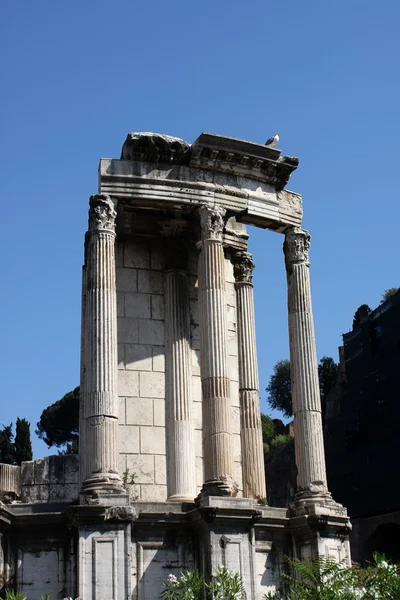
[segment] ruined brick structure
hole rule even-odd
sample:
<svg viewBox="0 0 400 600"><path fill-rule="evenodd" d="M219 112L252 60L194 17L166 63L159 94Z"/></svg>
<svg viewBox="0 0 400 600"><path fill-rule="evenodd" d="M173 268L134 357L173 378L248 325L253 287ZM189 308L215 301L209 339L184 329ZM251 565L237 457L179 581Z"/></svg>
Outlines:
<svg viewBox="0 0 400 600"><path fill-rule="evenodd" d="M301 229L302 205L300 196L284 188L299 160L284 156L275 148L205 133L191 145L179 139L151 133L128 134L120 159L101 159L99 173L99 193L90 198L83 271L80 433L79 466L74 457L54 457L13 468L15 501L1 506L2 563L19 588L49 593L55 598L70 595L90 599L157 599L167 574L197 568L209 578L220 563L241 573L249 600L255 600L279 586L286 554L307 558L322 555L349 561L348 520L345 509L333 501L327 488L309 274L309 233ZM293 507L269 508L266 499L260 416L252 280L253 260L247 249L246 223L283 234L288 286L288 305L298 491Z"/></svg>

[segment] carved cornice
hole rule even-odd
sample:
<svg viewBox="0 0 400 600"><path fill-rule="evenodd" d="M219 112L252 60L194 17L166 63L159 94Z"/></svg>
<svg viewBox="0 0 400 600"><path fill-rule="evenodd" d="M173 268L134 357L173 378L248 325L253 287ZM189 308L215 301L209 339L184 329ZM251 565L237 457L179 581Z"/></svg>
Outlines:
<svg viewBox="0 0 400 600"><path fill-rule="evenodd" d="M214 239L215 240L222 241L222 235L225 224L224 218L226 214L226 210L220 206L211 207L207 205L204 205L199 208L201 231L201 236L202 240Z"/></svg>
<svg viewBox="0 0 400 600"><path fill-rule="evenodd" d="M247 252L236 252L233 257L234 273L235 279L237 283L252 283L253 273L255 266L253 259L252 254Z"/></svg>
<svg viewBox="0 0 400 600"><path fill-rule="evenodd" d="M111 197L105 194L95 194L90 197L89 204L89 231L108 231L114 233L115 231L115 221L117 213L115 209L115 204Z"/></svg>
<svg viewBox="0 0 400 600"><path fill-rule="evenodd" d="M190 166L200 167L230 173L269 183L279 190L283 189L289 179L292 172L298 168L299 158L287 156L280 156L280 150L263 145L208 133L202 133L192 145L191 150Z"/></svg>
<svg viewBox="0 0 400 600"><path fill-rule="evenodd" d="M194 167L200 167L207 170L222 172L269 183L278 190L282 190L288 181L292 172L298 167L299 162L298 158L289 156L281 156L280 150L260 144L209 133L202 133L192 145L179 138L157 133L145 132L133 132L128 134L122 148L121 160L144 162L163 165L167 164Z"/></svg>
<svg viewBox="0 0 400 600"><path fill-rule="evenodd" d="M310 246L310 241L311 237L308 231L294 227L287 230L285 234L285 239L283 247L286 265L302 263L309 265L309 256L308 254Z"/></svg>
<svg viewBox="0 0 400 600"><path fill-rule="evenodd" d="M133 132L128 134L125 142L122 148L121 157L122 160L133 160L154 163L160 163L179 164L184 165L189 163L190 157L190 145L182 139L162 134L147 132Z"/></svg>

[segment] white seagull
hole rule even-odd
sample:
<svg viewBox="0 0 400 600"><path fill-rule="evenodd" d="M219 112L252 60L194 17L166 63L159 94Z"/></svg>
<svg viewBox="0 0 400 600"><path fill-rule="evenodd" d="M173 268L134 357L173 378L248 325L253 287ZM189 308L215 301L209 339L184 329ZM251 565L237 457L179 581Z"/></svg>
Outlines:
<svg viewBox="0 0 400 600"><path fill-rule="evenodd" d="M278 143L280 138L278 133L275 133L273 137L269 138L265 143L264 145L271 148L275 147L277 143Z"/></svg>

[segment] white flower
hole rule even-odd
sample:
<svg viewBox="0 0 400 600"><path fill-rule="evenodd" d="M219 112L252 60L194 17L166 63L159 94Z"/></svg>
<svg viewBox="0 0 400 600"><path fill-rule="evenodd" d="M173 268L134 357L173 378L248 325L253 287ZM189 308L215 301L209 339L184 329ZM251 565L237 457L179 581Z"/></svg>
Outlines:
<svg viewBox="0 0 400 600"><path fill-rule="evenodd" d="M174 584L178 582L177 577L175 575L171 574L169 574L168 577L168 581L169 583L173 583Z"/></svg>
<svg viewBox="0 0 400 600"><path fill-rule="evenodd" d="M381 566L385 568L388 568L389 566L388 562L387 562L384 560L383 560L378 564Z"/></svg>

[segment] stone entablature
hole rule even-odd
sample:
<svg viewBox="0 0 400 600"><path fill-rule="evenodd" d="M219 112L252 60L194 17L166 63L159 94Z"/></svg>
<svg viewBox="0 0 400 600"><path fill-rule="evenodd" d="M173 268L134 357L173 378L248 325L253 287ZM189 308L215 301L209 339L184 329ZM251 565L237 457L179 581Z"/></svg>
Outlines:
<svg viewBox="0 0 400 600"><path fill-rule="evenodd" d="M197 205L221 206L241 222L282 232L289 226L300 226L303 213L301 195L283 189L292 172L297 168L298 158L280 157L280 151L261 145L212 134L203 134L190 146L181 140L158 134L137 133L129 134L120 159L101 159L99 169L99 191L124 200L127 206L134 208L145 208L189 212ZM119 224L124 219L121 214Z"/></svg>

